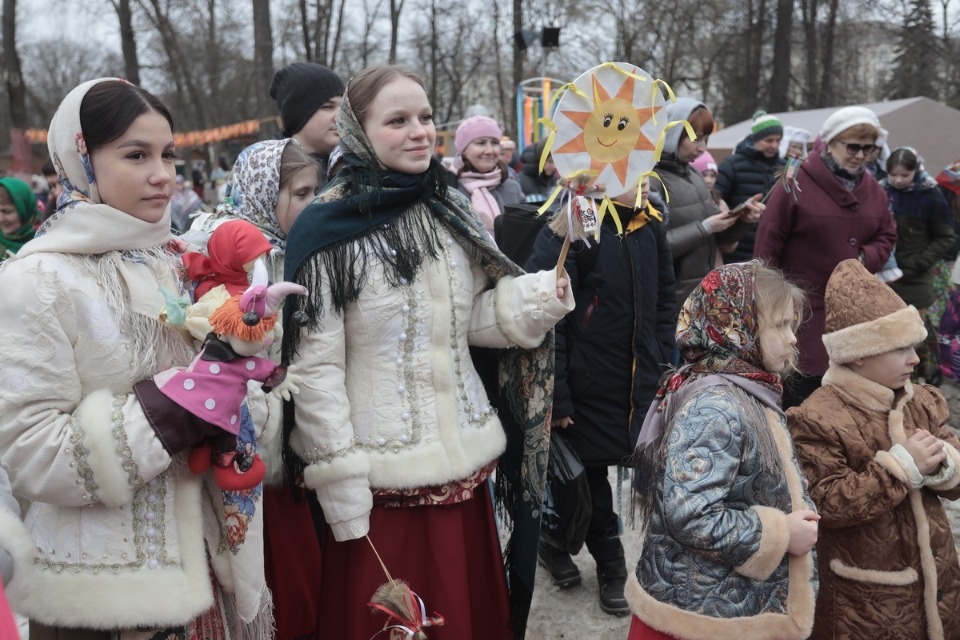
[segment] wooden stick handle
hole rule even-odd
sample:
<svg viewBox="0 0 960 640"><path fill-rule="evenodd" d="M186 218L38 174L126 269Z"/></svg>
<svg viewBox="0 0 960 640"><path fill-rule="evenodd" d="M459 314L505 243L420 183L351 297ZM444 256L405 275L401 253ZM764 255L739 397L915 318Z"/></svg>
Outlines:
<svg viewBox="0 0 960 640"><path fill-rule="evenodd" d="M374 553L384 572L389 582L393 582L394 581L372 541L367 533L365 537Z"/></svg>
<svg viewBox="0 0 960 640"><path fill-rule="evenodd" d="M558 280L563 274L564 264L567 257L571 242L569 234L565 236L564 242L558 259L556 269L556 273Z"/></svg>

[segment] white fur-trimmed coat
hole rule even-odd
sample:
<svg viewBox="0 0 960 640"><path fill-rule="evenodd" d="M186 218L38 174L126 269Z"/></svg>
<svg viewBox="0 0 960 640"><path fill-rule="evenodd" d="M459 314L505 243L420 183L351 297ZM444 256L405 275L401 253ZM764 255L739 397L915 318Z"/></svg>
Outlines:
<svg viewBox="0 0 960 640"><path fill-rule="evenodd" d="M296 399L296 425L290 444L308 464L304 475L306 484L315 491L337 541L360 538L368 532L373 489L437 486L467 477L503 453L507 440L497 415L491 407L470 356L469 346L534 348L541 343L546 332L574 306L569 287L563 300L557 300L555 270L502 279L490 290L488 278L447 231L443 229L440 259L426 261L414 281L398 289L388 286L380 264L371 257L366 287L342 315L328 310L317 330L303 335L298 357L291 365L304 380Z"/></svg>
<svg viewBox="0 0 960 640"><path fill-rule="evenodd" d="M260 608L261 589L254 583L237 584L238 564L224 546L219 494L203 486L210 479L190 474L182 458L169 456L147 421L133 391L135 364L130 339L122 330L121 311L109 304L110 297L80 261L96 271L96 258L40 252L5 264L0 274L0 284L5 296L5 311L0 317L0 459L9 472L14 494L30 503L22 522L12 514L0 510L0 543L14 555L15 571L7 592L13 607L21 614L54 627L126 628L141 625L183 625L214 604L207 547L219 582L234 598L242 619L251 619ZM247 533L247 556L262 559L259 510ZM186 365L179 353L167 352L161 340L154 351L158 363Z"/></svg>

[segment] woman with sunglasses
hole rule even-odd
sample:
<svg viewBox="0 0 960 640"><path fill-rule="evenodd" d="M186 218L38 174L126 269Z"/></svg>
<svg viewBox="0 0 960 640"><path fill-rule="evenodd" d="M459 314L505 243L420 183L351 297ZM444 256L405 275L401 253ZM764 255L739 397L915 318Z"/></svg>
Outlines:
<svg viewBox="0 0 960 640"><path fill-rule="evenodd" d="M822 340L825 318L823 297L827 280L838 263L849 258L859 259L873 274L882 268L897 241L897 234L885 191L865 168L866 158L874 150L881 125L875 113L864 107L854 106L841 108L829 116L821 127L819 143L798 169L796 189L774 189L757 232L754 255L783 270L793 282L808 292L810 304L810 319L800 327L797 335L800 354L797 375L787 382L784 394L784 408L798 405L820 385L820 380L829 363Z"/></svg>

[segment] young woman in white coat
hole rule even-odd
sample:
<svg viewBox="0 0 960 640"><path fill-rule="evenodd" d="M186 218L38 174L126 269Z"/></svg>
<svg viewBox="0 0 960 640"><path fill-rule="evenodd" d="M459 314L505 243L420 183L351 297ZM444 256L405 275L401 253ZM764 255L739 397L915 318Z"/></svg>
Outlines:
<svg viewBox="0 0 960 640"><path fill-rule="evenodd" d="M270 638L269 614L264 612L261 526L254 499L228 514L225 499L207 477L190 473L181 454L217 428L180 408L158 391L154 376L173 367L188 365L195 354L186 338L157 319L164 303L159 287L181 293L177 255L170 249L170 202L175 179L175 152L170 113L155 96L122 80L107 78L83 83L67 95L50 123L48 148L64 188L55 214L0 272L0 288L6 293L5 311L0 320L0 454L15 496L29 502L22 525L17 518L0 513L0 538L14 558L15 570L7 591L13 608L31 619L30 639L109 640L119 638L226 638L242 624L248 637Z"/></svg>

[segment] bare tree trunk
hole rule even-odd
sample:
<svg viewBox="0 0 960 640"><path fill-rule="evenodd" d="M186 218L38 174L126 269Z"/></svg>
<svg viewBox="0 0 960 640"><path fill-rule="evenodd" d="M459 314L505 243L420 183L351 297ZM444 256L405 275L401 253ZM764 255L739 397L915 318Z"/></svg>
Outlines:
<svg viewBox="0 0 960 640"><path fill-rule="evenodd" d="M20 57L16 47L16 0L3 0L2 31L3 39L3 74L6 91L11 125L16 128L25 129L29 126L26 105L26 92L23 81Z"/></svg>
<svg viewBox="0 0 960 640"><path fill-rule="evenodd" d="M777 112L787 111L789 107L789 86L791 74L792 24L794 5L794 0L778 0L777 11L777 22L774 39L774 47L770 96L768 107L770 111Z"/></svg>
<svg viewBox="0 0 960 640"><path fill-rule="evenodd" d="M751 14L748 41L748 56L745 81L746 90L743 117L749 117L750 113L758 106L757 102L760 98L760 80L765 29L764 28L766 9L766 0L759 0L756 5L750 1Z"/></svg>
<svg viewBox="0 0 960 640"><path fill-rule="evenodd" d="M438 106L438 94L437 90L438 84L438 54L437 19L437 0L431 0L430 13L430 82L429 97L431 105Z"/></svg>
<svg viewBox="0 0 960 640"><path fill-rule="evenodd" d="M329 60L329 67L336 70L337 58L339 52L344 22L344 12L346 0L340 0L338 12L338 17L333 46L327 55Z"/></svg>
<svg viewBox="0 0 960 640"><path fill-rule="evenodd" d="M132 9L129 0L110 1L118 17L122 54L124 62L124 72L127 80L136 85L140 84L138 56L132 18Z"/></svg>
<svg viewBox="0 0 960 640"><path fill-rule="evenodd" d="M172 68L172 75L182 100L185 92L191 108L196 117L196 126L204 129L209 127L209 120L206 107L206 102L194 79L194 74L187 62L172 24L167 13L167 8L160 6L160 0L149 0L150 7L144 6L144 0L137 0L147 13L148 17L157 29L160 36L162 45Z"/></svg>
<svg viewBox="0 0 960 640"><path fill-rule="evenodd" d="M369 57L376 46L371 44L370 39L374 26L377 22L382 4L382 0L377 0L372 10L369 3L364 3L364 22L360 53L361 59L361 68L366 68L369 64ZM392 14L393 0L391 0L391 12Z"/></svg>
<svg viewBox="0 0 960 640"><path fill-rule="evenodd" d="M273 43L269 0L253 0L254 42L255 74L255 93L259 116L272 111L269 104L268 95L274 72L272 59Z"/></svg>
<svg viewBox="0 0 960 640"><path fill-rule="evenodd" d="M504 76L500 48L499 23L499 3L493 2L493 46L495 58L495 66L494 68L498 93L499 113L509 116L512 111L507 104L507 93L504 83ZM516 126L516 120L514 117L511 121L505 123L504 131L513 138L516 139L517 135ZM511 90L510 95L514 94Z"/></svg>
<svg viewBox="0 0 960 640"><path fill-rule="evenodd" d="M839 9L839 0L830 0L829 15L824 36L823 56L821 60L821 68L823 72L821 76L820 106L834 106L834 75L833 71L835 47L836 26Z"/></svg>
<svg viewBox="0 0 960 640"><path fill-rule="evenodd" d="M306 0L299 0L298 4L300 15L300 23L302 34L306 61L310 62L314 61L314 57L309 26L308 11Z"/></svg>
<svg viewBox="0 0 960 640"><path fill-rule="evenodd" d="M801 9L805 41L804 46L805 59L804 76L804 102L800 106L808 108L823 106L816 94L816 87L820 84L817 71L819 55L819 37L817 20L819 4L819 0L801 0Z"/></svg>
<svg viewBox="0 0 960 640"><path fill-rule="evenodd" d="M518 34L522 33L522 0L513 0L513 30L514 34L513 43L513 91L519 90L520 83L523 81L525 51L521 49ZM511 109L512 121L515 123L519 121L518 104L518 100L513 100ZM545 95L544 100L549 99Z"/></svg>
<svg viewBox="0 0 960 640"><path fill-rule="evenodd" d="M315 61L333 69L334 63L330 45L331 33L333 29L333 0L316 0L317 14L315 36ZM339 47L339 30L342 26L343 16L343 2L341 2L337 38L334 48Z"/></svg>
<svg viewBox="0 0 960 640"><path fill-rule="evenodd" d="M403 8L404 0L390 0L390 16L391 28L388 64L395 64L397 60L397 55L398 33L400 14Z"/></svg>
<svg viewBox="0 0 960 640"><path fill-rule="evenodd" d="M216 105L220 104L221 98L220 93L221 71L219 49L217 37L218 31L216 9L216 0L207 0L207 33L206 54L207 70L210 86L210 96L212 104Z"/></svg>

